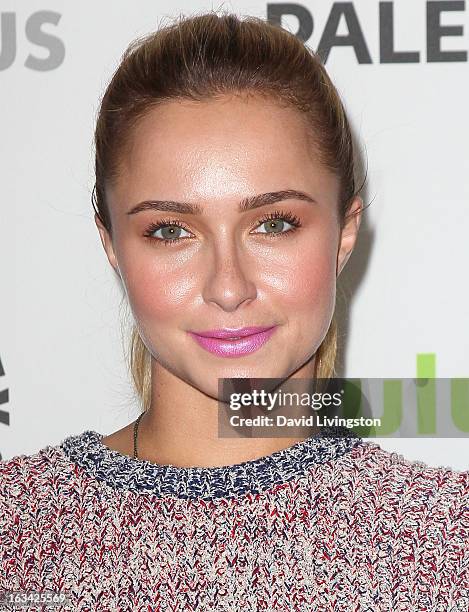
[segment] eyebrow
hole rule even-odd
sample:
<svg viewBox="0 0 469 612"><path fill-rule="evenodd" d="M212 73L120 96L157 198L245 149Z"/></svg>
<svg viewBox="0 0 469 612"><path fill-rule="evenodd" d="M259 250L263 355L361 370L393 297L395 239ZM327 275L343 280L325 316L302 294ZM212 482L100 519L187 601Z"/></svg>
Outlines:
<svg viewBox="0 0 469 612"><path fill-rule="evenodd" d="M265 193L247 197L241 200L238 206L238 212L242 213L259 207L277 203L278 202L289 199L296 199L306 201L312 203L318 203L310 195L302 191L291 189ZM198 204L168 200L145 200L132 207L127 213L129 215L136 214L143 211L153 210L167 212L198 215L202 214L203 210Z"/></svg>

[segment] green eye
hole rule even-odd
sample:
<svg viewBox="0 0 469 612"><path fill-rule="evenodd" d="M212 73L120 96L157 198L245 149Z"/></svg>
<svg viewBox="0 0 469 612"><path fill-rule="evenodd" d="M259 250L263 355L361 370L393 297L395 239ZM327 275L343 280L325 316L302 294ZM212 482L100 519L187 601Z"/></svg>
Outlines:
<svg viewBox="0 0 469 612"><path fill-rule="evenodd" d="M163 220L156 223L151 223L143 235L151 240L164 243L166 245L177 244L182 239L187 238L187 236L181 236L181 231L187 232L190 237L190 232L181 224L179 222L167 220ZM161 230L161 236L154 235Z"/></svg>
<svg viewBox="0 0 469 612"><path fill-rule="evenodd" d="M168 219L164 219L155 223L151 223L143 235L156 243L159 242L169 246L179 244L185 239L192 237L191 233L180 221ZM276 211L259 220L257 226L261 230L253 233L257 234L264 234L270 237L283 236L295 231L299 227L301 227L301 223L297 216L290 212ZM180 235L184 232L188 235ZM162 234L157 235L158 231Z"/></svg>
<svg viewBox="0 0 469 612"><path fill-rule="evenodd" d="M186 230L181 227L174 225L166 225L161 227L157 231L161 231L161 238L165 240L177 239L181 237L181 232Z"/></svg>
<svg viewBox="0 0 469 612"><path fill-rule="evenodd" d="M264 228L264 229L256 233L267 234L271 237L278 235L284 235L294 231L302 225L298 217L290 212L286 211L275 211L262 219L261 219L259 227ZM289 225L291 227L285 227Z"/></svg>
<svg viewBox="0 0 469 612"><path fill-rule="evenodd" d="M270 220L261 224L261 227L265 227L266 228L264 232L262 231L259 233L283 233L283 228L284 230L285 223L283 220L279 219L274 219L276 220ZM292 224L287 224L290 225Z"/></svg>

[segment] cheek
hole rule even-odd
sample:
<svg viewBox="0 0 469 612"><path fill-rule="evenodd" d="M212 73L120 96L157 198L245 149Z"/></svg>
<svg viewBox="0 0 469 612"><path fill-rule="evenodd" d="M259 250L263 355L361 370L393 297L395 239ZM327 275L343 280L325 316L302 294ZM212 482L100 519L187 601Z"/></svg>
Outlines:
<svg viewBox="0 0 469 612"><path fill-rule="evenodd" d="M146 258L138 264L135 260L125 268L125 284L128 300L135 318L145 325L146 321L151 322L152 327L157 326L166 327L170 321L180 319L187 310L187 303L194 292L195 276L187 273L187 270L170 268L161 264L161 260L155 256Z"/></svg>
<svg viewBox="0 0 469 612"><path fill-rule="evenodd" d="M312 317L320 317L322 311L326 318L335 302L336 268L336 256L333 242L311 240L295 252L294 256L290 258L288 267L284 268L276 280L277 288L282 296L282 302L288 309L287 314L292 317L304 315Z"/></svg>

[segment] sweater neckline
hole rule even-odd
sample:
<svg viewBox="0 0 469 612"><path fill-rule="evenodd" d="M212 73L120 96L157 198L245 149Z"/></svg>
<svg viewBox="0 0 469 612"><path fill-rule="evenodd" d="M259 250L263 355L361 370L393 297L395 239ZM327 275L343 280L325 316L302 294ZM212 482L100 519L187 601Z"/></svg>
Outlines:
<svg viewBox="0 0 469 612"><path fill-rule="evenodd" d="M363 443L363 439L351 429L340 425L323 426L313 435L293 445L262 457L236 464L212 467L180 467L169 464L163 465L125 455L106 446L102 441L104 435L93 430L87 430L79 434L67 437L59 446L69 460L81 467L87 476L105 483L115 489L152 494L161 498L169 496L184 499L200 499L231 498L250 493L259 493L303 475L314 465L332 461L347 453L359 444Z"/></svg>

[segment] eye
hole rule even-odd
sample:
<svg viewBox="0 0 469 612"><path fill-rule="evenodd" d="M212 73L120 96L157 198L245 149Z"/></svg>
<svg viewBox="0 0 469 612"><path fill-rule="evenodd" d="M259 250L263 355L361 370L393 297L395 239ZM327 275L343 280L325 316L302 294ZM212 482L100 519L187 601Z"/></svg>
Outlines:
<svg viewBox="0 0 469 612"><path fill-rule="evenodd" d="M299 227L301 226L301 223L297 216L289 212L276 211L264 217L260 222L260 226L264 230L256 233L267 234L271 237L288 234L295 231ZM286 225L290 225L290 228L285 230Z"/></svg>
<svg viewBox="0 0 469 612"><path fill-rule="evenodd" d="M192 237L191 233L179 220L163 219L155 223L151 223L144 233L144 236L155 243L161 243L167 246L172 246ZM289 211L275 211L261 219L256 227L262 227L261 231L252 233L263 234L272 238L288 235L301 227L301 223L298 217ZM183 232L189 235L184 236ZM285 226L290 224L290 228Z"/></svg>
<svg viewBox="0 0 469 612"><path fill-rule="evenodd" d="M171 244L176 244L181 238L184 239L188 237L180 234L183 232L190 233L179 221L162 220L156 223L152 223L145 231L144 236L152 240L158 241L168 245ZM157 232L161 232L161 235L157 236Z"/></svg>

